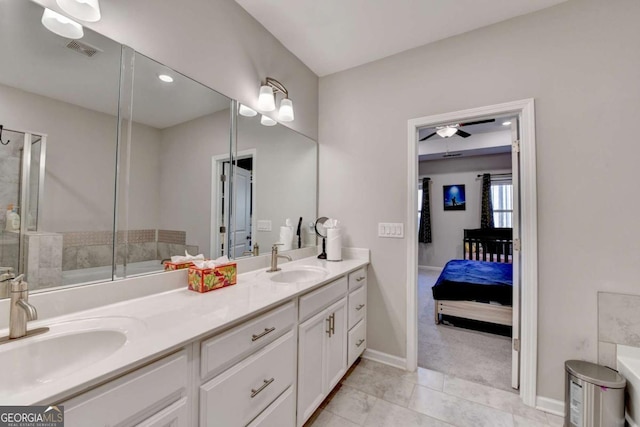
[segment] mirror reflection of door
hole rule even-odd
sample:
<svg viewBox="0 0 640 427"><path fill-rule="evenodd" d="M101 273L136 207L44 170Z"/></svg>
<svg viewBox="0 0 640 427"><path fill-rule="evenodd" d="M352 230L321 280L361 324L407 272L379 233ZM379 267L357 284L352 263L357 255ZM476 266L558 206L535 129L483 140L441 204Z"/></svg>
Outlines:
<svg viewBox="0 0 640 427"><path fill-rule="evenodd" d="M235 206L233 234L233 254L234 258L241 257L251 250L251 216L252 172L237 166L235 170L234 193L235 191Z"/></svg>

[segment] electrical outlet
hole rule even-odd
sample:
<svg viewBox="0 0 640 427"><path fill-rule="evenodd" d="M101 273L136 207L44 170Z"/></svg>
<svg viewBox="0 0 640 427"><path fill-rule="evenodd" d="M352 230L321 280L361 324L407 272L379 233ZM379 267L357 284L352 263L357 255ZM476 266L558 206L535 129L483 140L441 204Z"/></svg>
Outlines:
<svg viewBox="0 0 640 427"><path fill-rule="evenodd" d="M261 231L268 232L272 231L272 221L270 220L258 220L257 223L257 231Z"/></svg>
<svg viewBox="0 0 640 427"><path fill-rule="evenodd" d="M389 238L404 238L404 227L403 223L378 223L378 237Z"/></svg>

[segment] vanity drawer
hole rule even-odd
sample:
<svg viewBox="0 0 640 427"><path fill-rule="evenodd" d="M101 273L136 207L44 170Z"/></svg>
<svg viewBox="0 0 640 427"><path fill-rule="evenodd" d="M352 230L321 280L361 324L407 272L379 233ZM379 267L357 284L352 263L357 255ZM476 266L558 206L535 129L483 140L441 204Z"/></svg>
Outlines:
<svg viewBox="0 0 640 427"><path fill-rule="evenodd" d="M293 393L293 387L290 387L257 418L250 424L246 427L295 427L295 401Z"/></svg>
<svg viewBox="0 0 640 427"><path fill-rule="evenodd" d="M367 273L367 267L365 266L355 271L350 273L348 276L349 290L351 291L366 283Z"/></svg>
<svg viewBox="0 0 640 427"><path fill-rule="evenodd" d="M354 328L349 331L348 336L348 365L346 366L351 366L355 361L364 351L366 347L366 320L361 320Z"/></svg>
<svg viewBox="0 0 640 427"><path fill-rule="evenodd" d="M122 423L131 424L141 421L168 406L186 395L186 391L188 375L186 350L177 353L143 368L103 385L63 403L65 410L65 417L66 425L70 427L96 425L97 420L104 425L118 425Z"/></svg>
<svg viewBox="0 0 640 427"><path fill-rule="evenodd" d="M295 345L294 334L292 330L285 335L200 387L200 404L201 426L245 426L266 408L284 391L293 384L295 365Z"/></svg>
<svg viewBox="0 0 640 427"><path fill-rule="evenodd" d="M349 293L348 302L348 329L350 329L365 317L366 312L367 294L366 292L367 288L366 286L361 286L361 287Z"/></svg>
<svg viewBox="0 0 640 427"><path fill-rule="evenodd" d="M185 397L178 401L149 418L141 423L136 425L136 427L189 427L188 417L189 415L189 410L188 399Z"/></svg>
<svg viewBox="0 0 640 427"><path fill-rule="evenodd" d="M268 344L292 328L295 320L295 306L292 301L282 306L262 315L255 319L244 323L228 331L203 342L201 346L201 378L203 379L211 377L232 365L236 362Z"/></svg>
<svg viewBox="0 0 640 427"><path fill-rule="evenodd" d="M303 321L344 296L347 292L348 285L346 276L345 276L301 297L299 301L299 321Z"/></svg>

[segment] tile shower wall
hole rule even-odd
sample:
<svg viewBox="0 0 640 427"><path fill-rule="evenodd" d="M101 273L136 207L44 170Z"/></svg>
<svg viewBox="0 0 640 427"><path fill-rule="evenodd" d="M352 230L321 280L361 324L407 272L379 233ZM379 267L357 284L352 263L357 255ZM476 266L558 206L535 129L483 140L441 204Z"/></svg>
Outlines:
<svg viewBox="0 0 640 427"><path fill-rule="evenodd" d="M26 263L25 267L26 275L26 279L31 289L41 289L55 286L59 286L62 281L63 236L61 234L48 232L27 232L24 237L26 258Z"/></svg>
<svg viewBox="0 0 640 427"><path fill-rule="evenodd" d="M192 253L198 251L198 246L186 245L186 231L168 230L141 229L142 230L130 230L126 236L124 230L117 233L117 264L124 264L125 254L128 263L170 258L171 256L184 254L185 249ZM112 255L113 233L109 231L99 231L97 232L67 232L61 233L64 238L62 260L62 271L112 265ZM127 237L128 245L123 244Z"/></svg>
<svg viewBox="0 0 640 427"><path fill-rule="evenodd" d="M632 295L603 292L598 292L598 363L614 368L616 368L616 344L640 347L640 306L640 295Z"/></svg>

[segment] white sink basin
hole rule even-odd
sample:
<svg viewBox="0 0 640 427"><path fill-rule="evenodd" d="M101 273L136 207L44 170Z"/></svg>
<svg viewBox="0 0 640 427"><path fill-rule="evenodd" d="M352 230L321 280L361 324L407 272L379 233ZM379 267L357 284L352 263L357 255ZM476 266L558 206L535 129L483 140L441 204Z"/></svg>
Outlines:
<svg viewBox="0 0 640 427"><path fill-rule="evenodd" d="M107 358L125 346L130 339L145 329L144 322L129 317L108 317L77 320L49 325L50 331L41 334L0 345L0 364L3 368L2 379L0 383L0 396L20 392L32 387L74 374Z"/></svg>
<svg viewBox="0 0 640 427"><path fill-rule="evenodd" d="M327 277L329 273L327 270L319 267L305 266L293 267L295 268L285 269L276 273L268 273L270 280L280 283L302 283L321 280Z"/></svg>

